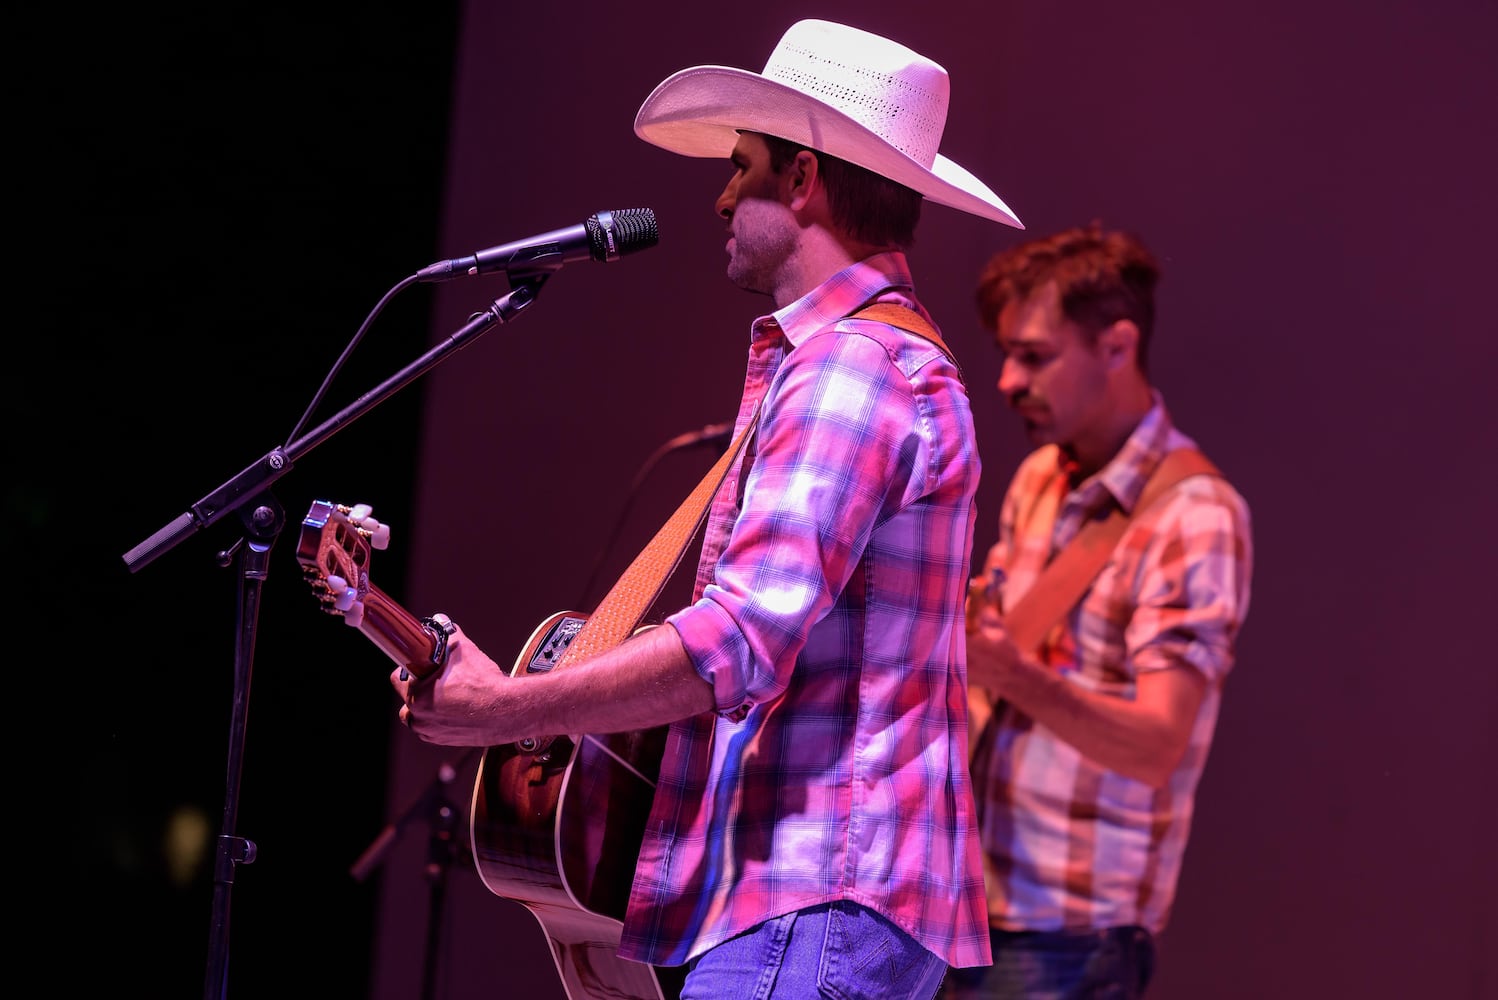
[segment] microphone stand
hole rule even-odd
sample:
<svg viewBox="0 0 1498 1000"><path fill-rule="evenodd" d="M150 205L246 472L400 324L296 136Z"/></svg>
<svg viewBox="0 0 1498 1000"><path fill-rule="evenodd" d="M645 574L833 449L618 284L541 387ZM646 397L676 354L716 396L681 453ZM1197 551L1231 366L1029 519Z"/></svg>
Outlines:
<svg viewBox="0 0 1498 1000"><path fill-rule="evenodd" d="M445 910L445 902L449 871L462 846L454 837L458 817L457 809L447 796L447 788L455 780L460 769L477 750L469 750L458 757L456 762L443 762L421 794L392 822L386 825L350 868L350 874L356 881L363 882L382 861L410 821L419 815L425 814L429 823L428 856L424 871L429 884L428 910L421 996L425 1000L434 1000L436 993L437 956Z"/></svg>
<svg viewBox="0 0 1498 1000"><path fill-rule="evenodd" d="M237 560L240 566L233 692L224 808L213 872L214 885L208 960L204 989L205 1000L221 1000L227 996L229 951L230 896L237 865L253 863L257 852L256 844L235 834L257 624L264 581L268 578L268 557L285 523L284 511L269 490L307 452L495 325L507 323L534 301L550 272L530 274L453 334L307 434L264 455L123 556L129 570L135 572L187 538L232 513L239 513L246 535L216 557L222 566Z"/></svg>

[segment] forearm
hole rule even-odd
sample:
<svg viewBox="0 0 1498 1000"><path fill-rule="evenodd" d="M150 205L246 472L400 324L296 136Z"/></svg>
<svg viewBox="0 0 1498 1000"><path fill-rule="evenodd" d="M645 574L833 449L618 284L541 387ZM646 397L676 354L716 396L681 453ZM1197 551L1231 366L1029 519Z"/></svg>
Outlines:
<svg viewBox="0 0 1498 1000"><path fill-rule="evenodd" d="M649 728L714 709L712 687L697 674L675 630L667 625L646 630L607 652L545 674L520 678L510 689L517 716L539 735L618 732Z"/></svg>
<svg viewBox="0 0 1498 1000"><path fill-rule="evenodd" d="M1179 762L1187 744L1205 683L1200 675L1185 666L1142 676L1132 699L1090 690L1066 679L1060 673L1025 657L1006 666L1000 696L1102 767L1155 786L1163 784Z"/></svg>

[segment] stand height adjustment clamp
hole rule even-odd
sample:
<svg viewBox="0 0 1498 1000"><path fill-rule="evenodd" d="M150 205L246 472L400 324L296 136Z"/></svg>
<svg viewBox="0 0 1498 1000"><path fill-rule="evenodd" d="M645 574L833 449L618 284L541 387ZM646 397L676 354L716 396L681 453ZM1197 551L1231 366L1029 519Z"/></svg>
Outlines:
<svg viewBox="0 0 1498 1000"><path fill-rule="evenodd" d="M257 854L257 848L254 842L248 839L236 836L221 835L218 839L219 849L216 866L215 879L221 882L232 882L235 865L253 863Z"/></svg>

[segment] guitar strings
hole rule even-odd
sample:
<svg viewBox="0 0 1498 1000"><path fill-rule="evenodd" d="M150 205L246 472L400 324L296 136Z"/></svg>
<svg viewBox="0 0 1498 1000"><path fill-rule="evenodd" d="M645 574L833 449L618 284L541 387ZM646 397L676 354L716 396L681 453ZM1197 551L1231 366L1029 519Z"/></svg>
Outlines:
<svg viewBox="0 0 1498 1000"><path fill-rule="evenodd" d="M654 789L657 783L642 773L632 764L598 739L595 735L587 734L584 738L608 755L618 763Z"/></svg>

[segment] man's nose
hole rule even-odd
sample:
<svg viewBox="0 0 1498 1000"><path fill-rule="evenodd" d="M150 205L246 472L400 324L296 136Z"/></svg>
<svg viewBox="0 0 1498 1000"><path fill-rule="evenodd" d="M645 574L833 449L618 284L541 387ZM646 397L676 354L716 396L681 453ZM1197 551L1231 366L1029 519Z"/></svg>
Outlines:
<svg viewBox="0 0 1498 1000"><path fill-rule="evenodd" d="M997 386L999 392L1007 398L1013 398L1018 391L1025 389L1028 385L1028 378L1023 368L1011 359L1005 359L1001 366Z"/></svg>

